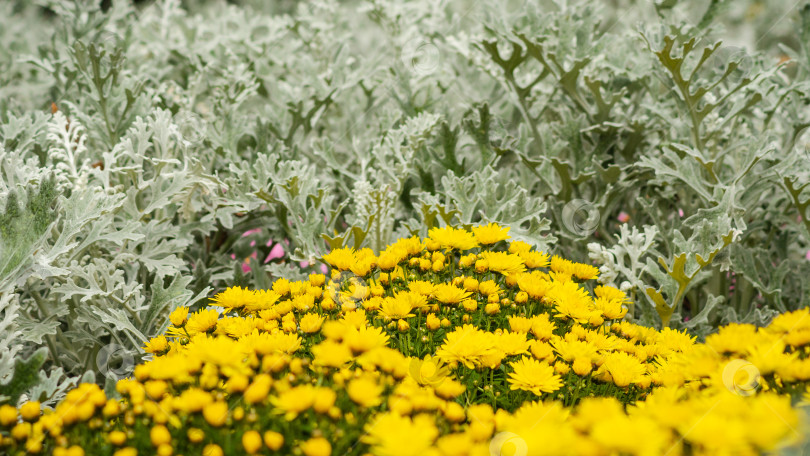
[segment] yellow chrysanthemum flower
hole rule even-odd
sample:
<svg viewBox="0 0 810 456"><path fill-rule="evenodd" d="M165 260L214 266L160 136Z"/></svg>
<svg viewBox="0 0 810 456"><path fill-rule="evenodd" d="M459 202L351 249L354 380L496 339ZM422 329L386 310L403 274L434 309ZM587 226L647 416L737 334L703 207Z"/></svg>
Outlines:
<svg viewBox="0 0 810 456"><path fill-rule="evenodd" d="M472 230L476 240L483 245L491 245L503 240L511 238L508 234L510 227L502 227L496 224L490 223L488 225L484 225L472 228Z"/></svg>
<svg viewBox="0 0 810 456"><path fill-rule="evenodd" d="M433 292L435 299L444 304L457 304L471 295L471 293L463 289L461 289L451 284L443 283L434 287Z"/></svg>
<svg viewBox="0 0 810 456"><path fill-rule="evenodd" d="M330 367L340 367L349 362L353 357L351 349L342 343L327 340L312 347L312 352L315 357L313 361L316 365Z"/></svg>
<svg viewBox="0 0 810 456"><path fill-rule="evenodd" d="M251 305L255 302L256 296L255 292L246 288L236 287L230 287L218 294L213 298L211 300L215 305L223 307L226 313L232 310L241 308L246 306Z"/></svg>
<svg viewBox="0 0 810 456"><path fill-rule="evenodd" d="M299 323L300 328L303 332L309 334L316 333L321 330L322 325L325 320L325 317L316 313L311 312L304 315L301 319Z"/></svg>
<svg viewBox="0 0 810 456"><path fill-rule="evenodd" d="M357 404L365 408L377 406L381 403L380 397L384 388L373 379L368 376L364 376L359 378L351 380L348 385L346 390L350 398Z"/></svg>
<svg viewBox="0 0 810 456"><path fill-rule="evenodd" d="M439 228L437 227L430 230L429 235L430 239L438 243L442 248L463 251L472 249L478 246L478 242L473 234L463 229L458 229L448 226L449 227Z"/></svg>
<svg viewBox="0 0 810 456"><path fill-rule="evenodd" d="M496 354L496 348L493 334L481 330L471 325L465 325L446 335L445 341L435 353L444 363L452 363L454 362L463 364L468 368L472 369L483 364L485 359Z"/></svg>
<svg viewBox="0 0 810 456"><path fill-rule="evenodd" d="M495 252L485 251L480 254L481 258L487 261L488 266L488 270L500 273L504 275L510 275L520 273L526 270L523 259L520 256L503 252Z"/></svg>
<svg viewBox="0 0 810 456"><path fill-rule="evenodd" d="M538 361L530 357L524 357L519 360L509 364L513 371L509 376L510 389L515 390L519 389L529 391L539 396L545 393L549 393L557 390L561 388L563 383L560 376L555 373L553 367L544 362Z"/></svg>
<svg viewBox="0 0 810 456"><path fill-rule="evenodd" d="M271 402L276 408L279 413L283 413L286 420L290 421L296 418L302 412L312 407L316 397L316 390L314 386L310 385L301 385L289 389L271 398Z"/></svg>
<svg viewBox="0 0 810 456"><path fill-rule="evenodd" d="M432 418L426 415L418 415L413 418L392 412L388 412L379 415L365 427L366 433L361 437L361 441L371 446L374 454L381 456L420 456L424 454L429 454L439 433Z"/></svg>
<svg viewBox="0 0 810 456"><path fill-rule="evenodd" d="M145 352L155 354L163 353L169 349L169 345L168 341L166 337L162 335L151 339L147 342L143 348Z"/></svg>
<svg viewBox="0 0 810 456"><path fill-rule="evenodd" d="M340 248L333 250L329 253L323 256L323 261L335 268L341 271L346 271L351 269L355 262L355 253L353 248Z"/></svg>
<svg viewBox="0 0 810 456"><path fill-rule="evenodd" d="M619 387L626 387L632 383L637 383L642 382L646 369L640 360L633 356L623 352L612 352L605 355L605 359L599 371L610 374L611 381Z"/></svg>
<svg viewBox="0 0 810 456"><path fill-rule="evenodd" d="M189 307L183 306L177 308L173 311L171 313L169 317L171 324L177 327L182 327L186 322L188 318L189 311Z"/></svg>
<svg viewBox="0 0 810 456"><path fill-rule="evenodd" d="M185 328L190 334L210 332L215 329L219 318L219 313L214 309L201 309L191 314Z"/></svg>
<svg viewBox="0 0 810 456"><path fill-rule="evenodd" d="M412 310L425 306L427 301L424 295L414 292L397 292L395 296L386 298L381 307L380 312L387 320L413 317Z"/></svg>
<svg viewBox="0 0 810 456"><path fill-rule="evenodd" d="M369 351L375 348L382 347L388 342L389 337L381 328L363 326L358 328L354 327L349 327L344 334L343 339L345 344L355 353L360 353Z"/></svg>

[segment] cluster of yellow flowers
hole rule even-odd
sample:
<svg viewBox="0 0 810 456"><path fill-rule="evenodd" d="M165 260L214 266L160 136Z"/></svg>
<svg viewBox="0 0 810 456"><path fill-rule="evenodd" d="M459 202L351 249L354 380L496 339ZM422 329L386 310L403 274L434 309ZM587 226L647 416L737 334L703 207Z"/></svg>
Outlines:
<svg viewBox="0 0 810 456"><path fill-rule="evenodd" d="M192 312L186 307L173 310L166 333L149 341L143 349L155 356L117 384L118 397L109 397L95 385L81 384L54 409L41 412L38 402L0 407L0 450L10 454L99 455L220 455L289 454L316 456L352 454L395 455L559 455L758 454L800 441L802 424L791 400L805 391L810 374L810 313L807 309L779 316L766 328L730 324L700 344L687 334L667 328L660 331L623 321L628 301L622 290L588 283L599 275L596 268L539 252L522 241L509 241L508 229L491 224L470 229L434 228L426 239L403 238L376 255L370 250L336 249L323 258L332 268L330 276L312 273L307 281L276 280L269 291L231 287L212 298L213 306Z"/></svg>

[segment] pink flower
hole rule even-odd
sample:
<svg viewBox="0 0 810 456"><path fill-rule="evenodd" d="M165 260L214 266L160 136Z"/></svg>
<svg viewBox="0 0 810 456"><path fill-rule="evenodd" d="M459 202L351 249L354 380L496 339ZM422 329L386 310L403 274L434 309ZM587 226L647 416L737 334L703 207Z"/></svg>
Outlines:
<svg viewBox="0 0 810 456"><path fill-rule="evenodd" d="M254 241L253 239L250 243L251 248L252 247L255 247L256 243L255 239Z"/></svg>
<svg viewBox="0 0 810 456"><path fill-rule="evenodd" d="M683 217L684 216L684 212L683 210L679 208L678 211L680 217Z"/></svg>
<svg viewBox="0 0 810 456"><path fill-rule="evenodd" d="M256 228L247 231L243 233L242 237L246 237L252 235L252 234L256 234L261 232L261 228Z"/></svg>
<svg viewBox="0 0 810 456"><path fill-rule="evenodd" d="M630 215L623 211L621 211L617 218L620 223L627 223L630 219Z"/></svg>
<svg viewBox="0 0 810 456"><path fill-rule="evenodd" d="M805 258L808 260L810 260L810 251L809 249L806 253Z"/></svg>
<svg viewBox="0 0 810 456"><path fill-rule="evenodd" d="M264 261L265 264L274 259L281 258L283 257L285 252L283 247L280 243L276 243L273 247L268 255Z"/></svg>
<svg viewBox="0 0 810 456"><path fill-rule="evenodd" d="M324 275L328 273L328 268L325 263L320 265L320 269Z"/></svg>
<svg viewBox="0 0 810 456"><path fill-rule="evenodd" d="M300 267L303 268L307 268L309 266L309 262L307 261L301 261L299 264Z"/></svg>
<svg viewBox="0 0 810 456"><path fill-rule="evenodd" d="M257 252L254 251L249 257L245 258L244 263L243 261L242 267L243 273L248 273L246 272L251 271L250 263L250 259L257 259Z"/></svg>
<svg viewBox="0 0 810 456"><path fill-rule="evenodd" d="M271 239L269 239L266 244L267 247L269 247L273 244L273 240Z"/></svg>

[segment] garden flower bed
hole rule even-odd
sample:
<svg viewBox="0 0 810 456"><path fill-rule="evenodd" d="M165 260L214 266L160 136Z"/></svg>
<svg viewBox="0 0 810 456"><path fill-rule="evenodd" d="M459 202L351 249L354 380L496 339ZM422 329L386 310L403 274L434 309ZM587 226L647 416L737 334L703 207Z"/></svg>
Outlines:
<svg viewBox="0 0 810 456"><path fill-rule="evenodd" d="M810 321L810 3L806 0L531 0L4 0L0 2L0 455L448 455L798 455L810 452Z"/></svg>
<svg viewBox="0 0 810 456"><path fill-rule="evenodd" d="M290 454L321 456L349 454L408 455L761 454L802 440L800 415L792 406L792 398L805 392L810 375L810 312L806 309L781 315L765 328L738 324L726 326L700 344L689 334L667 328L660 331L625 322L627 295L613 287L592 284L599 273L595 267L543 253L520 241L509 242L508 229L491 224L468 229L433 228L428 238L403 238L376 255L368 249L336 249L323 258L331 267L329 276L313 273L304 281L277 280L266 291L232 287L214 296L210 307L191 313L186 306L173 311L165 334L151 339L144 348L155 357L135 367L132 377L119 380L115 389L123 398L108 397L96 384L81 384L53 409L41 414L38 402L0 408L0 429L9 434L0 443L8 454L51 452L55 455Z"/></svg>

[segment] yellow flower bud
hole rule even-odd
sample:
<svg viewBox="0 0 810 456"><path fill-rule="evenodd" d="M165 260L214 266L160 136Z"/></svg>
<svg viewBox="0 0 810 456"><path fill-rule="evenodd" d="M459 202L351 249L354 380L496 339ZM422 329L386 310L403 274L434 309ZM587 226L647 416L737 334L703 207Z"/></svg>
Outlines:
<svg viewBox="0 0 810 456"><path fill-rule="evenodd" d="M166 391L168 386L166 382L162 380L156 380L154 381L147 381L144 385L147 394L153 399L158 400L162 398Z"/></svg>
<svg viewBox="0 0 810 456"><path fill-rule="evenodd" d="M602 316L594 314L590 317L588 323L594 326L600 326L604 323L604 319Z"/></svg>
<svg viewBox="0 0 810 456"><path fill-rule="evenodd" d="M325 282L325 275L317 273L313 273L309 275L309 281L312 286L317 287L322 287Z"/></svg>
<svg viewBox="0 0 810 456"><path fill-rule="evenodd" d="M8 427L17 422L18 414L16 408L7 404L0 407L0 425Z"/></svg>
<svg viewBox="0 0 810 456"><path fill-rule="evenodd" d="M135 448L129 447L125 447L127 448L120 449L114 452L114 456L137 456L137 451Z"/></svg>
<svg viewBox="0 0 810 456"><path fill-rule="evenodd" d="M456 402L448 402L445 410L444 411L444 415L450 422L457 423L463 422L466 418L465 412L463 406L462 406Z"/></svg>
<svg viewBox="0 0 810 456"><path fill-rule="evenodd" d="M567 364L561 361L557 361L554 365L554 369L558 374L563 375L567 374L570 370L570 366Z"/></svg>
<svg viewBox="0 0 810 456"><path fill-rule="evenodd" d="M203 416L208 423L212 426L217 427L223 426L226 423L228 415L228 404L222 401L216 401L206 405L203 409Z"/></svg>
<svg viewBox="0 0 810 456"><path fill-rule="evenodd" d="M41 406L39 401L30 401L23 404L20 408L20 414L24 420L30 422L35 421L39 418Z"/></svg>
<svg viewBox="0 0 810 456"><path fill-rule="evenodd" d="M444 262L446 258L444 254L438 251L435 251L431 256L431 261L435 262L439 261Z"/></svg>
<svg viewBox="0 0 810 456"><path fill-rule="evenodd" d="M283 435L277 432L271 431L266 431L263 436L264 443L270 450L277 451L282 447L284 443L284 439Z"/></svg>
<svg viewBox="0 0 810 456"><path fill-rule="evenodd" d="M246 402L250 404L254 404L263 401L269 393L272 379L268 374L260 374L255 377L253 382L245 391L243 396Z"/></svg>
<svg viewBox="0 0 810 456"><path fill-rule="evenodd" d="M251 430L246 432L242 436L242 444L245 450L249 454L255 454L261 449L262 445L262 439L259 433L255 430Z"/></svg>
<svg viewBox="0 0 810 456"><path fill-rule="evenodd" d="M85 456L85 454L84 449L77 445L70 446L67 450L66 456Z"/></svg>
<svg viewBox="0 0 810 456"><path fill-rule="evenodd" d="M229 379L225 385L225 389L230 393L241 392L245 391L249 384L249 380L248 377L242 374L233 374Z"/></svg>
<svg viewBox="0 0 810 456"><path fill-rule="evenodd" d="M34 454L39 453L42 449L42 441L38 438L29 438L25 444L25 448L27 453Z"/></svg>
<svg viewBox="0 0 810 456"><path fill-rule="evenodd" d="M441 326L441 322L435 314L431 313L427 315L426 321L426 325L429 330L433 331L437 330Z"/></svg>
<svg viewBox="0 0 810 456"><path fill-rule="evenodd" d="M77 416L80 421L86 421L90 419L94 415L95 409L92 403L84 402L76 406Z"/></svg>
<svg viewBox="0 0 810 456"><path fill-rule="evenodd" d="M191 427L187 432L187 436L190 442L194 443L198 443L202 441L205 437L205 433L201 429Z"/></svg>
<svg viewBox="0 0 810 456"><path fill-rule="evenodd" d="M215 444L209 444L204 447L202 452L202 456L224 456L224 452L220 446Z"/></svg>
<svg viewBox="0 0 810 456"><path fill-rule="evenodd" d="M332 452L331 444L323 437L316 437L308 440L301 445L301 449L306 456L330 456Z"/></svg>
<svg viewBox="0 0 810 456"><path fill-rule="evenodd" d="M469 277L464 279L463 284L463 288L471 292L477 291L479 286L479 281L474 278Z"/></svg>
<svg viewBox="0 0 810 456"><path fill-rule="evenodd" d="M468 312L472 312L478 309L478 304L476 300L475 299L471 299L467 298L469 299L464 299L461 303L462 308L466 311Z"/></svg>
<svg viewBox="0 0 810 456"><path fill-rule="evenodd" d="M342 415L341 409L338 407L333 406L329 409L328 413L327 413L329 417L335 420L339 419Z"/></svg>
<svg viewBox="0 0 810 456"><path fill-rule="evenodd" d="M321 309L329 311L335 309L336 305L334 301L331 297L326 297L320 302Z"/></svg>
<svg viewBox="0 0 810 456"><path fill-rule="evenodd" d="M150 440L153 446L159 446L163 444L167 444L171 442L171 436L168 429L162 425L158 425L151 428L150 433Z"/></svg>
<svg viewBox="0 0 810 456"><path fill-rule="evenodd" d="M120 412L120 401L113 399L109 399L105 404L103 408L102 412L105 417L110 417L117 416Z"/></svg>
<svg viewBox="0 0 810 456"><path fill-rule="evenodd" d="M12 437L17 440L21 440L25 439L30 435L31 431L31 423L23 422L24 423L19 423L12 428L11 433Z"/></svg>
<svg viewBox="0 0 810 456"><path fill-rule="evenodd" d="M336 399L336 395L335 391L329 388L318 388L315 394L313 405L314 410L319 413L328 413L333 406Z"/></svg>
<svg viewBox="0 0 810 456"><path fill-rule="evenodd" d="M183 307L179 307L172 311L169 317L170 321L174 326L178 327L182 327L187 322L188 318L189 308L184 306Z"/></svg>
<svg viewBox="0 0 810 456"><path fill-rule="evenodd" d="M476 259L476 255L474 254L469 254L467 255L461 256L459 260L459 267L462 268L467 268L471 266L472 266Z"/></svg>
<svg viewBox="0 0 810 456"><path fill-rule="evenodd" d="M108 440L114 445L119 446L123 445L126 441L127 437L125 432L119 431L113 431L108 434Z"/></svg>
<svg viewBox="0 0 810 456"><path fill-rule="evenodd" d="M573 369L576 374L580 376L584 376L589 374L592 369L592 365L589 359L585 358L576 358L573 363Z"/></svg>

